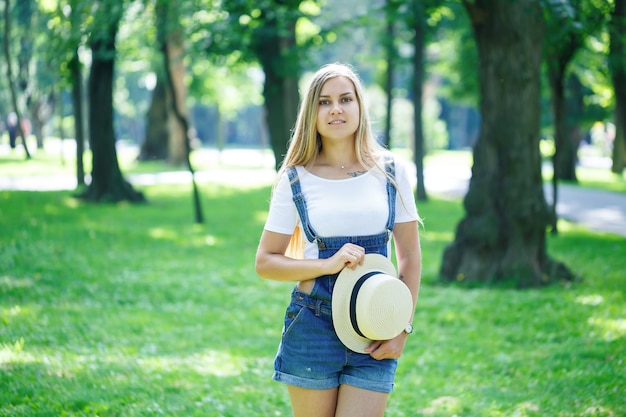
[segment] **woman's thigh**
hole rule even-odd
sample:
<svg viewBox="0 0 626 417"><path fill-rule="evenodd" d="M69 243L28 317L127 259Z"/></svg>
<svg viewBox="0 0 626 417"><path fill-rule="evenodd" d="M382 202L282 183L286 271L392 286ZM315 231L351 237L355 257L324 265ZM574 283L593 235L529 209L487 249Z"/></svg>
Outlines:
<svg viewBox="0 0 626 417"><path fill-rule="evenodd" d="M335 417L335 413L337 405L338 388L334 388L323 390L306 389L290 385L288 387L294 417Z"/></svg>
<svg viewBox="0 0 626 417"><path fill-rule="evenodd" d="M388 393L373 391L360 388L345 384L342 384L339 389L336 408L336 417L383 417L389 395Z"/></svg>

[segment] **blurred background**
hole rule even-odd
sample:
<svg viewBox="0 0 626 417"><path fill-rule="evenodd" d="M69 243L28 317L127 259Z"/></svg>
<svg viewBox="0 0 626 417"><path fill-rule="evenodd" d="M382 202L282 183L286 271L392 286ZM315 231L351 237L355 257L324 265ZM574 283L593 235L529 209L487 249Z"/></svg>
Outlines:
<svg viewBox="0 0 626 417"><path fill-rule="evenodd" d="M106 84L110 82L114 140L141 147L140 159L164 159L175 165L184 163L186 133L193 147L273 147L276 156L283 150L297 111L298 93L307 82L307 75L325 63L338 61L353 64L367 87L368 103L379 139L390 147L414 150L414 107L418 77L424 154L434 149L468 149L476 142L480 129L478 57L469 15L461 1L348 0L340 2L301 0L184 0L8 0L0 2L3 15L1 72L11 76L0 77L0 113L2 121L1 146L20 146L17 117L27 136L33 138L32 152L54 138L90 144L90 111L96 115L107 111ZM535 45L543 51L541 109L541 149L547 156L553 152L555 132L554 103L555 82L562 86L568 152L574 158L581 148L595 156L612 158L615 133L615 97L610 68L611 24L618 0L570 0L543 3L547 26L543 44ZM180 112L187 118L186 132L168 103L172 95L167 84L171 81ZM102 62L110 63L110 80L98 69Z"/></svg>

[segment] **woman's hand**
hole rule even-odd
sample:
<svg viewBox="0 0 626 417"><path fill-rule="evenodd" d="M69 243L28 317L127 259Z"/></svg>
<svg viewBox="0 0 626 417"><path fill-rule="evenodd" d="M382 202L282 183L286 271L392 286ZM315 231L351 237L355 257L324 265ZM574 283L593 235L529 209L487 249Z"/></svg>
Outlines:
<svg viewBox="0 0 626 417"><path fill-rule="evenodd" d="M401 356L405 346L408 335L404 331L393 339L382 341L374 341L364 350L369 353L371 357L378 360L387 359L397 359Z"/></svg>
<svg viewBox="0 0 626 417"><path fill-rule="evenodd" d="M330 269L335 273L340 272L345 266L354 270L357 266L362 265L364 261L365 251L363 247L350 243L347 243L332 256L328 260L332 266Z"/></svg>

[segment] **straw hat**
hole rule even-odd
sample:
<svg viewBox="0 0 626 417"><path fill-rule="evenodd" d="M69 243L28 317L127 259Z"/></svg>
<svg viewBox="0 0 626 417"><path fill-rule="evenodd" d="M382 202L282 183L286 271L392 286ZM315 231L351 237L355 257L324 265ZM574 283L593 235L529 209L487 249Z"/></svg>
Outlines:
<svg viewBox="0 0 626 417"><path fill-rule="evenodd" d="M355 352L366 353L365 349L375 340L388 340L394 338L406 328L410 320L413 307L412 296L406 284L397 278L395 267L387 257L379 254L366 254L363 264L355 269L345 268L340 272L334 287L332 299L332 315L335 330L339 338L346 347Z"/></svg>

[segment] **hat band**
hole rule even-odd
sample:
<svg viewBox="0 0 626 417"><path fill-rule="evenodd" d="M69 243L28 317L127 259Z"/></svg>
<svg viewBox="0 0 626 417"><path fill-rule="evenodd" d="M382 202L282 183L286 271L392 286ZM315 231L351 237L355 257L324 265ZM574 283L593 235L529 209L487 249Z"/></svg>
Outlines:
<svg viewBox="0 0 626 417"><path fill-rule="evenodd" d="M356 302L358 297L358 293L360 288L364 283L367 279L375 275L383 273L379 271L371 271L360 278L355 284L352 291L350 302L350 318L352 326L355 331L358 335L362 337L367 338L359 329L356 311Z"/></svg>

